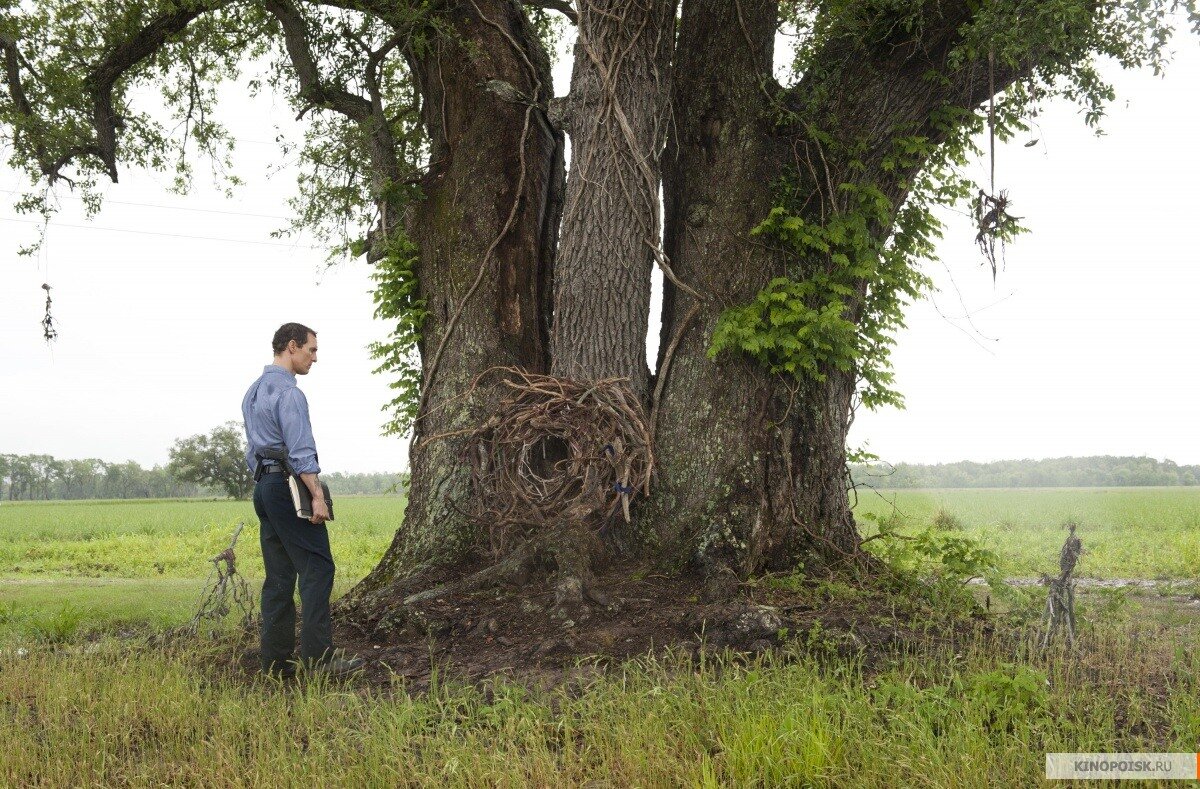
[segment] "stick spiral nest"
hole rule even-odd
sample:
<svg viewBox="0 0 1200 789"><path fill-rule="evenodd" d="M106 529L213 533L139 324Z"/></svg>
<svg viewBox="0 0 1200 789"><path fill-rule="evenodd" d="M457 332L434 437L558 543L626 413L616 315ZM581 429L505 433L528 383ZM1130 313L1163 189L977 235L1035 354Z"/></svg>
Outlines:
<svg viewBox="0 0 1200 789"><path fill-rule="evenodd" d="M477 511L472 514L476 521L490 527L493 546L498 548L515 529L523 533L573 523L599 528L620 508L627 523L631 499L638 491L647 496L654 459L642 406L623 378L587 382L530 373L516 368L497 368L506 391L490 417L468 437L465 452L470 464Z"/></svg>

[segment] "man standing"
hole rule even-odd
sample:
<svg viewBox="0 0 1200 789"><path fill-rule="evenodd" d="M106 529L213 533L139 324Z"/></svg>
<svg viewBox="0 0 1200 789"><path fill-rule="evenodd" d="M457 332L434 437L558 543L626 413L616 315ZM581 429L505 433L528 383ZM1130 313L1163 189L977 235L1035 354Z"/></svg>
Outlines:
<svg viewBox="0 0 1200 789"><path fill-rule="evenodd" d="M253 502L260 521L260 537L266 577L262 592L261 658L263 671L280 677L294 674L295 616L294 593L298 577L302 616L300 661L306 669L340 675L361 666L363 660L338 657L333 650L330 601L335 569L325 522L330 515L318 478L320 470L305 396L297 386L296 375L307 375L317 359L316 333L302 324L286 323L277 330L272 341L274 360L250 387L243 400L242 410L248 443L247 462L257 479ZM312 516L308 520L296 516L287 482L286 464L263 455L286 452L290 465L312 496Z"/></svg>

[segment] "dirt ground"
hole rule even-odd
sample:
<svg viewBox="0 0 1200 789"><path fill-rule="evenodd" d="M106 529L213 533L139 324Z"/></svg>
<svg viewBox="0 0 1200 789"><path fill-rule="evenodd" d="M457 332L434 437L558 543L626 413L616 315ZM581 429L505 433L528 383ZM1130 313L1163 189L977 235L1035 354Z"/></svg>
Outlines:
<svg viewBox="0 0 1200 789"><path fill-rule="evenodd" d="M931 629L929 619L903 615L892 602L867 592L837 593L818 583L794 590L762 583L740 584L731 578L717 588L699 579L640 573L631 567L614 566L595 578L610 603L567 610L554 608L554 589L545 583L462 594L397 608L375 620L354 624L335 614L335 641L339 647L366 660L365 669L351 681L357 686L392 686L399 677L409 693L426 690L435 669L440 677L475 682L501 675L532 686L550 687L581 678L635 656L731 651L751 655L776 648L783 639L800 636L819 642L820 649L846 655L891 652L907 643L955 638L954 627ZM246 653L242 665L248 674L258 670L257 652ZM407 590L397 590L394 599L400 599Z"/></svg>

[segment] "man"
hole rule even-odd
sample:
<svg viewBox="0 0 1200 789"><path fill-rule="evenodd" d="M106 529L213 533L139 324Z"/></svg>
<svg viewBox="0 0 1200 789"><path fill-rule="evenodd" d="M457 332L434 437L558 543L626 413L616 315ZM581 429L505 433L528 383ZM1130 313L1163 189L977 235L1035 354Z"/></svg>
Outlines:
<svg viewBox="0 0 1200 789"><path fill-rule="evenodd" d="M295 614L294 593L298 576L302 613L300 664L311 671L341 674L359 667L363 660L338 657L333 650L330 599L335 569L325 522L330 515L318 477L320 470L305 396L297 386L296 376L308 374L318 355L316 332L298 323L286 323L277 330L272 341L273 361L250 387L243 400L242 409L248 444L247 463L257 479L253 502L260 521L260 539L266 575L262 592L261 662L264 673L285 677L294 674ZM312 517L306 520L297 516L290 495L286 465L263 454L286 452L291 467L312 495Z"/></svg>

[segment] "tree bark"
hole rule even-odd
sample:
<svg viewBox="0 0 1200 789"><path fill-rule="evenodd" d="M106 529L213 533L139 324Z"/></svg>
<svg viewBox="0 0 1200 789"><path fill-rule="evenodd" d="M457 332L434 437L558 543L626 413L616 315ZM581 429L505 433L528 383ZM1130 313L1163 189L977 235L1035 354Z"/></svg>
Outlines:
<svg viewBox="0 0 1200 789"><path fill-rule="evenodd" d="M654 251L660 243L658 212L659 156L666 137L669 61L672 48L675 0L582 0L578 5L578 23L570 99L555 109L572 142L572 162L567 182L559 263L554 284L554 312L551 339L551 371L553 375L588 380L625 376L636 394L645 399L649 371L645 359L651 286L650 273Z"/></svg>
<svg viewBox="0 0 1200 789"><path fill-rule="evenodd" d="M971 109L988 96L987 68L968 63L943 84L926 78L930 69L942 69L970 9L931 1L921 44L836 34L795 89L783 91L770 76L778 6L774 0L687 0L681 20L673 96L676 133L665 157L664 186L666 247L678 278L705 296L701 303L666 283L659 365L662 395L655 405L657 488L643 514L644 524L676 563L693 563L710 571L732 570L740 575L860 560L860 540L848 502L845 457L856 384L856 371L825 370L825 380L772 377L744 358L727 352L712 360L706 355L719 316L724 309L749 302L773 277L797 276L797 265L767 240L748 235L781 199L776 186L785 175L802 195L811 195L798 211L807 221L822 224L843 182L876 185L898 209L921 162L905 170L882 167L897 135L925 134L935 144L942 133L929 122L932 110L950 104ZM847 316L856 321L869 284L861 280ZM789 106L800 116L780 125L777 104ZM996 90L1010 84L1016 73L994 74ZM811 136L814 127L833 139L826 147ZM799 266L812 272L827 263L816 258ZM873 229L880 239L891 235L891 224ZM856 150L854 167L840 150Z"/></svg>
<svg viewBox="0 0 1200 789"><path fill-rule="evenodd" d="M470 486L468 467L460 460L464 436L441 436L475 426L466 396L475 378L492 366L512 365L543 373L548 366L546 306L553 280L555 248L563 185L563 136L548 125L543 108L552 96L549 61L520 7L511 0L470 0L452 15L453 35L437 35L429 48L408 58L420 84L425 124L431 140L431 167L422 184L423 198L405 217L406 233L419 247L418 278L428 314L422 331L423 411L415 427L411 450L409 499L404 520L382 562L353 590L350 601L372 594L421 565L451 563L464 557L476 544L476 530L466 515ZM495 88L496 80L516 89L516 94ZM486 385L475 392L487 399Z"/></svg>
<svg viewBox="0 0 1200 789"><path fill-rule="evenodd" d="M784 256L748 235L767 216L776 198L774 188L788 162L788 142L775 132L771 101L778 88L770 77L777 12L777 2L688 0L680 25L673 97L675 132L664 161L665 246L677 278L703 295L700 302L668 282L665 287L659 366L661 394L655 410L657 484L642 518L674 564L695 563L710 571L726 567L744 576L763 569L787 569L803 556L853 554L859 544L844 485L844 445L853 378L833 375L822 385L804 385L768 375L752 361L727 353L712 361L706 354L717 320L724 309L747 302L774 277L786 275Z"/></svg>

